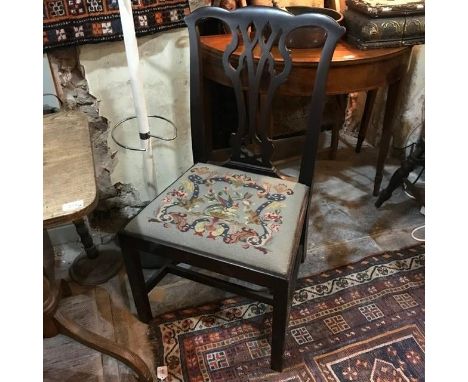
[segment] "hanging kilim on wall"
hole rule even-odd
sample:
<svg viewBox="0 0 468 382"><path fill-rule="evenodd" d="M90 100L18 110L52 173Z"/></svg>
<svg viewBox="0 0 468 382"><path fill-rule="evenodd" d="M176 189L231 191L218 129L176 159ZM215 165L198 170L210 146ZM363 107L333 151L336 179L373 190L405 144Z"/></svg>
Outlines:
<svg viewBox="0 0 468 382"><path fill-rule="evenodd" d="M44 51L59 47L107 41L123 40L123 35L118 4L118 0L43 0L43 47ZM190 11L188 0L132 0L136 35L141 36L171 29L185 27L184 18Z"/></svg>

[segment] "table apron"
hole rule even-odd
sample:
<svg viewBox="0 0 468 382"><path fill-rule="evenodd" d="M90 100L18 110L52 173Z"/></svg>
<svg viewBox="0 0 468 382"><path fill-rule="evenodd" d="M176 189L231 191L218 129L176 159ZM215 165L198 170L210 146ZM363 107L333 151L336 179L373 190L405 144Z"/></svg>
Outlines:
<svg viewBox="0 0 468 382"><path fill-rule="evenodd" d="M359 91L365 91L386 86L401 80L407 70L408 63L411 50L407 49L400 54L376 61L367 61L361 62L357 61L347 64L339 63L330 65L326 91L328 95L343 94ZM309 64L306 65L294 64L287 81L278 89L277 93L282 95L309 96L311 92L315 78L316 71L316 67ZM220 56L214 55L206 52L203 56L203 72L204 78L232 88L231 80L225 75L224 70L220 62Z"/></svg>

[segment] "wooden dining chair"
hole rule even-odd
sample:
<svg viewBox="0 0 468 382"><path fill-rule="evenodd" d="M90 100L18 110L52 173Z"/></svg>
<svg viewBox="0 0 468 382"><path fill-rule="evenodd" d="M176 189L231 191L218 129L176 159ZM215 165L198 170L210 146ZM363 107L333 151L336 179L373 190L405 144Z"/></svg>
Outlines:
<svg viewBox="0 0 468 382"><path fill-rule="evenodd" d="M147 293L168 273L173 274L223 289L271 305L273 310L271 349L271 368L281 372L290 304L300 262L306 254L307 216L328 71L337 41L344 32L344 28L327 16L309 14L298 16L270 7L245 7L231 12L215 7L204 7L197 10L185 18L189 33L190 47L190 86L192 147L195 164L190 168L128 223L118 235L139 320L146 322L153 318ZM272 169L271 160L274 147L267 135L267 122L274 94L278 87L285 82L292 66L290 52L285 45L285 38L290 31L303 26L315 26L325 29L327 36L321 55L310 105L307 137L298 182L281 179ZM231 138L231 159L222 165L210 163L203 118L202 63L197 25L208 18L218 19L225 23L232 33L232 39L226 48L222 58L226 78L232 82L236 97L239 120L238 128ZM166 264L145 282L139 256L140 250L166 258ZM182 263L263 287L264 292L178 265ZM260 93L266 96L268 103L262 103L263 109L257 114ZM241 52L238 61L233 58L232 53L239 48ZM271 53L272 49L283 58L275 60Z"/></svg>

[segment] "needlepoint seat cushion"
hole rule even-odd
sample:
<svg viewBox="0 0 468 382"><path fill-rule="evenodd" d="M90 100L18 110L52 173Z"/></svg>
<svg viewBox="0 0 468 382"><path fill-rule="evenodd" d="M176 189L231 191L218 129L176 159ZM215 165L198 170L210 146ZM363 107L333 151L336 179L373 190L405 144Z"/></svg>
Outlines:
<svg viewBox="0 0 468 382"><path fill-rule="evenodd" d="M240 264L244 264L266 270L272 273L286 274L292 257L294 244L299 240L303 219L302 212L308 193L308 187L299 183L245 172L204 163L200 163L193 166L146 207L125 227L124 231L143 236L156 242L191 252L200 253L219 258L226 258Z"/></svg>

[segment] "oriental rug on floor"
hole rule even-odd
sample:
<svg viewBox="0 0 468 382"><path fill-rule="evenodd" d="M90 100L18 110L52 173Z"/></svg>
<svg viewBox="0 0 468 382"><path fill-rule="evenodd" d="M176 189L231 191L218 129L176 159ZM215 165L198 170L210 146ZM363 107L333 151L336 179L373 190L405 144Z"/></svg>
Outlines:
<svg viewBox="0 0 468 382"><path fill-rule="evenodd" d="M162 315L151 321L149 335L155 352L155 366L168 365L169 381L289 381L334 382L338 381L405 382L424 381L424 245L376 255L352 264L299 280L293 299L286 344L284 372L278 373L269 369L271 344L271 306L238 297Z"/></svg>

